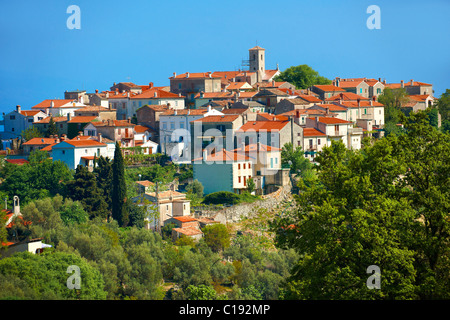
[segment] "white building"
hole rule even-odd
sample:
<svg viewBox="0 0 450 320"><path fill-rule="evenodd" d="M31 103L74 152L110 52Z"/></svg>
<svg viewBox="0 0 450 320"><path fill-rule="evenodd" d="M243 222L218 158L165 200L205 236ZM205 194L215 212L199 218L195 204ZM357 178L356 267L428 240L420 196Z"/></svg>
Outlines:
<svg viewBox="0 0 450 320"><path fill-rule="evenodd" d="M22 132L32 126L34 121L39 121L48 116L40 110L21 110L21 106L17 105L15 110L5 115L3 120L4 130L1 134L2 139L9 139L16 138L21 135Z"/></svg>

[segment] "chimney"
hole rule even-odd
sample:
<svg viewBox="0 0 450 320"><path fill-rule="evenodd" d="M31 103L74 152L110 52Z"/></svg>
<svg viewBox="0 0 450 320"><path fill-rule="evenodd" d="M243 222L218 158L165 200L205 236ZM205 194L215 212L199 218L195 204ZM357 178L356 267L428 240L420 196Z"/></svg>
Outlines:
<svg viewBox="0 0 450 320"><path fill-rule="evenodd" d="M109 98L109 92L106 92L105 97L108 98Z"/></svg>
<svg viewBox="0 0 450 320"><path fill-rule="evenodd" d="M54 108L54 101L52 100L50 104L50 108Z"/></svg>
<svg viewBox="0 0 450 320"><path fill-rule="evenodd" d="M16 108L17 113L21 113L21 106L19 105L17 105Z"/></svg>
<svg viewBox="0 0 450 320"><path fill-rule="evenodd" d="M65 141L67 139L67 135L66 134L62 134L61 137L60 141Z"/></svg>
<svg viewBox="0 0 450 320"><path fill-rule="evenodd" d="M157 98L157 91L154 92L154 97Z"/></svg>
<svg viewBox="0 0 450 320"><path fill-rule="evenodd" d="M295 114L296 118L299 118L300 117L300 113L299 110L296 110Z"/></svg>
<svg viewBox="0 0 450 320"><path fill-rule="evenodd" d="M149 85L149 89L153 88L153 84L154 86L153 82L150 82Z"/></svg>
<svg viewBox="0 0 450 320"><path fill-rule="evenodd" d="M209 104L207 108L207 111L208 113L211 112L211 105Z"/></svg>
<svg viewBox="0 0 450 320"><path fill-rule="evenodd" d="M96 95L99 91L97 88L95 91Z"/></svg>
<svg viewBox="0 0 450 320"><path fill-rule="evenodd" d="M209 78L212 78L212 72L208 72Z"/></svg>
<svg viewBox="0 0 450 320"><path fill-rule="evenodd" d="M131 123L131 118L129 116L127 119L127 123Z"/></svg>
<svg viewBox="0 0 450 320"><path fill-rule="evenodd" d="M189 78L189 72L186 72L186 78Z"/></svg>
<svg viewBox="0 0 450 320"><path fill-rule="evenodd" d="M373 101L375 100L371 99L370 100L370 106L373 106Z"/></svg>
<svg viewBox="0 0 450 320"><path fill-rule="evenodd" d="M69 113L71 112L67 113L67 121L71 121L72 117L71 113Z"/></svg>
<svg viewBox="0 0 450 320"><path fill-rule="evenodd" d="M118 88L116 88L115 91L115 95L119 94L118 93Z"/></svg>
<svg viewBox="0 0 450 320"><path fill-rule="evenodd" d="M400 81L401 85L401 88L404 88L404 81L402 80Z"/></svg>
<svg viewBox="0 0 450 320"><path fill-rule="evenodd" d="M360 107L360 99L358 97L357 102L358 107Z"/></svg>
<svg viewBox="0 0 450 320"><path fill-rule="evenodd" d="M413 79L410 80L411 85L411 87L414 83Z"/></svg>
<svg viewBox="0 0 450 320"><path fill-rule="evenodd" d="M173 74L173 78L175 78L177 74L174 72Z"/></svg>
<svg viewBox="0 0 450 320"><path fill-rule="evenodd" d="M178 93L178 96L181 97L181 93Z"/></svg>
<svg viewBox="0 0 450 320"><path fill-rule="evenodd" d="M275 87L275 80L272 80L272 87Z"/></svg>
<svg viewBox="0 0 450 320"><path fill-rule="evenodd" d="M381 84L382 80L381 78L380 78L378 78L378 82L380 82Z"/></svg>
<svg viewBox="0 0 450 320"><path fill-rule="evenodd" d="M98 142L102 143L102 133L98 132L98 140L97 138Z"/></svg>
<svg viewBox="0 0 450 320"><path fill-rule="evenodd" d="M83 136L83 131L79 131L78 134L79 136Z"/></svg>

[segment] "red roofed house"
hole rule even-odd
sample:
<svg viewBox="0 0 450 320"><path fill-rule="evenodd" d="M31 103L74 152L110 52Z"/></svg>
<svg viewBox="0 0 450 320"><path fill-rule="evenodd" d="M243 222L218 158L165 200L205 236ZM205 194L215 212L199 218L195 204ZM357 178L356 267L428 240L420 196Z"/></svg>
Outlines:
<svg viewBox="0 0 450 320"><path fill-rule="evenodd" d="M70 169L75 169L79 165L85 166L92 170L93 166L94 158L102 156L105 157L110 156L108 153L108 148L106 144L92 139L84 139L76 138L71 140L65 140L53 146L51 151L53 160L55 161L59 160L67 164Z"/></svg>
<svg viewBox="0 0 450 320"><path fill-rule="evenodd" d="M202 183L205 194L221 191L226 191L240 193L247 189L247 180L253 176L253 159L246 155L235 151L228 151L225 149L217 149L207 148L202 151L202 156L193 160L193 169L194 179Z"/></svg>
<svg viewBox="0 0 450 320"><path fill-rule="evenodd" d="M137 115L136 110L145 105L166 105L173 109L185 109L185 97L178 93L170 92L156 88L152 88L147 90L146 90L139 94L131 96L129 105L127 111L126 118L122 118L125 119L130 118ZM121 119L119 115L117 119Z"/></svg>
<svg viewBox="0 0 450 320"><path fill-rule="evenodd" d="M40 150L50 145L61 142L59 141L61 140L58 137L54 138L33 138L29 140L22 144L24 154L29 154L33 151L36 150Z"/></svg>
<svg viewBox="0 0 450 320"><path fill-rule="evenodd" d="M203 237L203 233L200 228L199 220L190 216L182 216L180 217L174 217L166 221L166 223L173 223L177 226L172 229L172 240L175 241L182 236L190 237L195 240L199 240Z"/></svg>
<svg viewBox="0 0 450 320"><path fill-rule="evenodd" d="M134 147L134 129L135 125L129 120L111 120L109 119L100 121L92 122L84 127L84 135L93 136L98 136L99 132L103 136L115 142L119 141L122 148Z"/></svg>
<svg viewBox="0 0 450 320"><path fill-rule="evenodd" d="M22 132L32 126L34 121L35 122L43 119L48 116L43 112L39 110L22 110L21 106L17 105L15 110L4 115L3 119L4 131L0 133L2 139L12 139L21 136Z"/></svg>
<svg viewBox="0 0 450 320"><path fill-rule="evenodd" d="M44 112L49 115L53 115L54 117L61 116L66 116L69 112L73 116L75 113L75 111L86 106L85 104L81 103L76 100L66 99L47 99L32 107L33 110L40 110Z"/></svg>
<svg viewBox="0 0 450 320"><path fill-rule="evenodd" d="M326 134L326 144L327 146L331 145L331 140L341 140L347 148L361 149L361 137L363 133L362 128L357 127L353 128L353 122L344 120L338 118L332 117L316 117L312 118L307 118L306 128L313 128L325 134ZM305 145L304 148L308 148Z"/></svg>
<svg viewBox="0 0 450 320"><path fill-rule="evenodd" d="M314 85L309 89L313 92L319 95L320 100L324 100L333 96L341 92L345 92L346 90L342 88L332 85Z"/></svg>
<svg viewBox="0 0 450 320"><path fill-rule="evenodd" d="M412 78L409 82L405 82L402 80L398 83L389 83L391 84L384 83L385 87L388 88L393 89L404 88L409 95L432 95L433 93L433 89L432 84L415 81Z"/></svg>
<svg viewBox="0 0 450 320"><path fill-rule="evenodd" d="M156 135L154 130L148 127L141 125L135 125L134 128L134 143L136 147L141 147L143 152L143 154L152 154L157 153L158 149L158 144L151 139L155 137L155 135Z"/></svg>
<svg viewBox="0 0 450 320"><path fill-rule="evenodd" d="M281 148L287 143L293 143L293 146L301 146L302 140L302 128L299 124L295 123L293 118L283 121L277 120L274 116L273 120L259 121L248 121L235 132L237 144L239 147L244 142L246 145L260 142L260 143L274 147Z"/></svg>

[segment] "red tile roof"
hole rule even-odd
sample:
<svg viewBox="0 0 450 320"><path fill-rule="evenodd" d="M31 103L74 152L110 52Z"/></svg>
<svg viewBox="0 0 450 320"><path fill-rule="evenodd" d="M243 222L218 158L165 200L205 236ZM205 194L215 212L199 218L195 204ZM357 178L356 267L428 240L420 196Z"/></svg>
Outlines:
<svg viewBox="0 0 450 320"><path fill-rule="evenodd" d="M333 85L315 85L313 86L323 91L327 91L325 92L332 91L340 91L345 92L345 90L339 87L337 87Z"/></svg>
<svg viewBox="0 0 450 320"><path fill-rule="evenodd" d="M68 103L75 101L76 100L70 99L47 99L45 100L44 100L38 104L32 107L32 109L43 109L50 108L51 106L51 102L53 101L55 109L56 108L60 107Z"/></svg>
<svg viewBox="0 0 450 320"><path fill-rule="evenodd" d="M148 131L154 131L154 130L148 127L141 125L135 125L134 129L136 133L144 133Z"/></svg>
<svg viewBox="0 0 450 320"><path fill-rule="evenodd" d="M72 146L79 147L89 147L102 146L106 146L106 144L98 142L98 141L90 139L82 139L78 140L67 140L63 141L65 142L72 145Z"/></svg>
<svg viewBox="0 0 450 320"><path fill-rule="evenodd" d="M46 124L50 122L51 116L49 116L39 121L33 122L35 124ZM67 121L67 117L65 116L60 116L62 117L56 116L58 117L53 117L53 121L56 122L65 122Z"/></svg>
<svg viewBox="0 0 450 320"><path fill-rule="evenodd" d="M207 154L206 161L210 162L214 162L219 161L219 162L226 161L224 162L233 161L247 161L251 160L251 158L241 153L233 151L228 151L224 149L223 149L219 151L211 154ZM203 157L199 158L193 160L195 161L202 161Z"/></svg>
<svg viewBox="0 0 450 320"><path fill-rule="evenodd" d="M33 138L22 144L23 145L49 145L55 143L55 141L58 141L54 138L42 138L36 137L38 138Z"/></svg>
<svg viewBox="0 0 450 320"><path fill-rule="evenodd" d="M370 100L370 98L364 97L351 92L344 92L335 95L329 98L325 99L325 101L338 101L342 99L344 101L357 101L359 98L362 102L362 100Z"/></svg>
<svg viewBox="0 0 450 320"><path fill-rule="evenodd" d="M289 120L287 116L285 115L280 115L282 114L277 115L269 114L270 113L260 112L262 113L258 113L258 117L261 117L267 120L275 120L273 119L280 121L285 121Z"/></svg>
<svg viewBox="0 0 450 320"><path fill-rule="evenodd" d="M132 99L160 99L162 98L167 99L165 98L172 99L170 98L184 99L184 97L174 93L159 89L155 88L153 88L144 91L140 94L135 95L129 98Z"/></svg>
<svg viewBox="0 0 450 320"><path fill-rule="evenodd" d="M289 122L290 121L248 121L248 122L241 126L236 132L245 132L249 130L260 131L278 131L284 128Z"/></svg>
<svg viewBox="0 0 450 320"><path fill-rule="evenodd" d="M29 163L26 159L7 159L5 160L9 163L20 165L21 165Z"/></svg>
<svg viewBox="0 0 450 320"><path fill-rule="evenodd" d="M270 146L260 143L259 146L259 151L262 152L271 152L282 151L280 150L282 149L271 146ZM244 152L247 153L251 152L258 151L258 144L254 143L255 144L250 144L245 146L244 148ZM238 152L242 152L242 147L240 148L235 149L232 151Z"/></svg>
<svg viewBox="0 0 450 320"><path fill-rule="evenodd" d="M322 123L329 124L350 124L353 122L348 121L333 117L318 117L318 121ZM312 118L310 119L314 119L316 118Z"/></svg>
<svg viewBox="0 0 450 320"><path fill-rule="evenodd" d="M127 121L129 120L101 120L103 121L98 121L92 122L93 125L97 127L98 126L105 126L124 127L133 127L136 125Z"/></svg>
<svg viewBox="0 0 450 320"><path fill-rule="evenodd" d="M39 110L23 110L19 113L27 117L30 116L34 116L38 113L42 111Z"/></svg>
<svg viewBox="0 0 450 320"><path fill-rule="evenodd" d="M232 122L236 120L239 116L240 115L216 115L212 116L209 116L194 120L190 122Z"/></svg>
<svg viewBox="0 0 450 320"><path fill-rule="evenodd" d="M180 110L176 110L178 116L179 115L184 115L202 115L206 113L207 113L207 109L178 109ZM175 114L175 113L174 109L170 109L160 114L163 116L174 116Z"/></svg>
<svg viewBox="0 0 450 320"><path fill-rule="evenodd" d="M67 122L69 123L86 123L91 122L97 119L99 117L95 116L74 116L76 117L72 117L70 121Z"/></svg>
<svg viewBox="0 0 450 320"><path fill-rule="evenodd" d="M304 128L303 131L303 136L306 137L324 136L326 136L326 134L314 128Z"/></svg>

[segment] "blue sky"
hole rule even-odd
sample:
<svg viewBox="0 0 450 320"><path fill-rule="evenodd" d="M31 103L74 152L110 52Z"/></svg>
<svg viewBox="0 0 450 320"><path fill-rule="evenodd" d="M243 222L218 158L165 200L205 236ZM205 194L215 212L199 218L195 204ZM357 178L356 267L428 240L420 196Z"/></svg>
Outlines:
<svg viewBox="0 0 450 320"><path fill-rule="evenodd" d="M313 1L287 0L283 1L247 0L208 1L204 0L129 1L61 0L4 1L0 2L0 112L9 112L18 104L27 109L47 98L63 98L65 90L85 89L89 92L107 90L114 82L129 81L140 84L168 85L171 73L236 70L248 55L248 50L257 43L266 49L266 69L275 68L278 62L281 71L293 65L308 64L325 77L363 77L384 78L389 82L416 80L433 84L437 98L450 86L450 0L408 1L344 1ZM365 12L369 5L378 5L381 11L381 30L370 30L365 26L370 14ZM70 15L65 10L73 4L81 8L81 30L70 30L65 25Z"/></svg>

